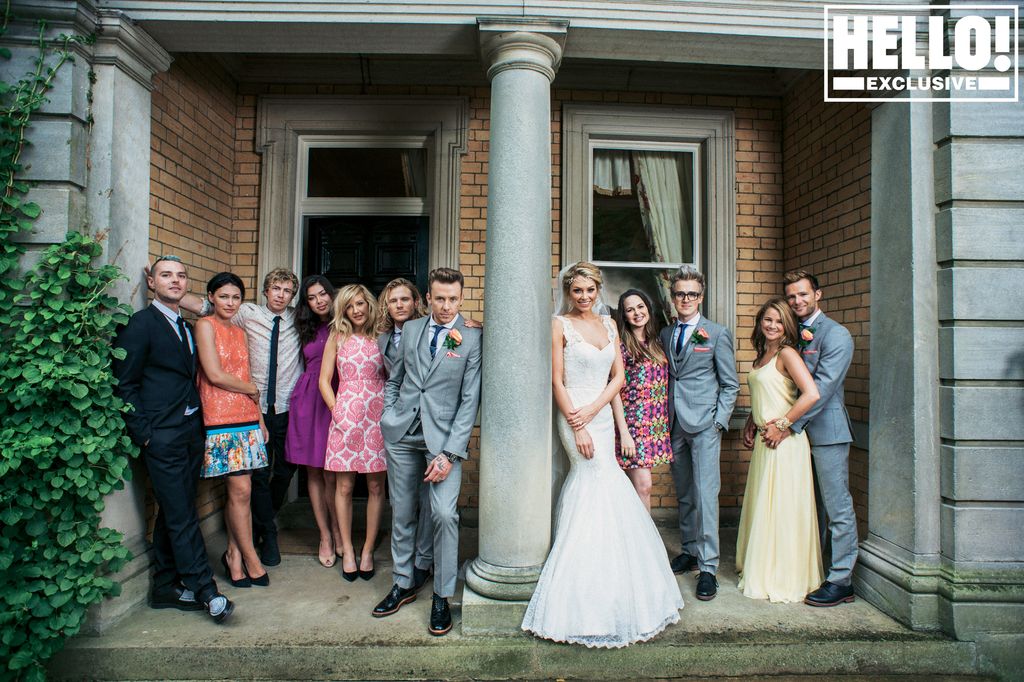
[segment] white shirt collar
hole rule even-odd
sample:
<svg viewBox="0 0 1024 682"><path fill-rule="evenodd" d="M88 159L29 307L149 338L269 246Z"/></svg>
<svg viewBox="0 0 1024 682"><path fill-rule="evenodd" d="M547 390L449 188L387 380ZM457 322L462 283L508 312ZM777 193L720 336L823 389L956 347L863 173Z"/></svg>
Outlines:
<svg viewBox="0 0 1024 682"><path fill-rule="evenodd" d="M812 326L818 318L822 313L822 311L819 307L814 314L807 319L801 322L800 324L808 327Z"/></svg>
<svg viewBox="0 0 1024 682"><path fill-rule="evenodd" d="M164 304L157 299L153 299L152 304L170 321L175 324L177 323L177 319L181 316L179 312L175 311L165 304Z"/></svg>
<svg viewBox="0 0 1024 682"><path fill-rule="evenodd" d="M699 312L692 317L688 320L684 321L678 320L677 321L678 326L694 326L698 323L701 316Z"/></svg>
<svg viewBox="0 0 1024 682"><path fill-rule="evenodd" d="M460 318L461 314L457 314L450 323L442 325L435 320L431 314L430 319L430 327L441 326L449 330L453 328Z"/></svg>

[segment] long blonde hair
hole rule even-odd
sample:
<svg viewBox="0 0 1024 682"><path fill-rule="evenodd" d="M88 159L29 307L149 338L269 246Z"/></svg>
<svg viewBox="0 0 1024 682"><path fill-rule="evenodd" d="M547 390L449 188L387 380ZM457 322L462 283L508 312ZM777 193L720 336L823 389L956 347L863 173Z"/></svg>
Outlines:
<svg viewBox="0 0 1024 682"><path fill-rule="evenodd" d="M345 314L345 310L358 296L362 296L367 304L367 319L362 331L363 334L368 336L372 335L377 322L377 307L376 300L368 288L361 284L350 284L339 289L334 299L333 316L331 324L331 330L336 333L344 340L356 332Z"/></svg>
<svg viewBox="0 0 1024 682"><path fill-rule="evenodd" d="M378 317L375 332L378 335L391 332L394 328L395 322L391 316L388 307L388 298L395 289L402 287L408 288L413 299L413 310L407 322L422 317L427 313L423 297L414 283L404 278L395 278L386 285L377 299Z"/></svg>

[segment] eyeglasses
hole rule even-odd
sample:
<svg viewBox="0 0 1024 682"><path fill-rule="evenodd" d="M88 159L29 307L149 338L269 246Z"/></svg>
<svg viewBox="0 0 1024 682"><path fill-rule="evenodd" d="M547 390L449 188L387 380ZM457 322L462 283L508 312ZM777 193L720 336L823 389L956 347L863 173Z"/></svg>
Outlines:
<svg viewBox="0 0 1024 682"><path fill-rule="evenodd" d="M151 267L151 271L159 263L163 261L168 261L180 263L183 263L182 259L175 255L161 255L154 261Z"/></svg>
<svg viewBox="0 0 1024 682"><path fill-rule="evenodd" d="M696 301L700 299L704 292L693 292L677 291L673 291L672 294L673 298L680 300Z"/></svg>

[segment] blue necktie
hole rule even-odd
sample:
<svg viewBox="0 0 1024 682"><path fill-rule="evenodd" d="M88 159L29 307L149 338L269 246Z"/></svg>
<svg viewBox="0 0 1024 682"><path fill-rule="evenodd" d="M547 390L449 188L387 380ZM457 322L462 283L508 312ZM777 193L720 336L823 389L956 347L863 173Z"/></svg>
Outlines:
<svg viewBox="0 0 1024 682"><path fill-rule="evenodd" d="M445 329L443 325L435 325L434 333L430 343L430 355L432 360L434 359L436 354L437 348L437 342L441 331Z"/></svg>
<svg viewBox="0 0 1024 682"><path fill-rule="evenodd" d="M686 332L689 326L688 324L684 324L680 326L680 332L677 339L675 347L675 352L678 356L681 352L685 343Z"/></svg>

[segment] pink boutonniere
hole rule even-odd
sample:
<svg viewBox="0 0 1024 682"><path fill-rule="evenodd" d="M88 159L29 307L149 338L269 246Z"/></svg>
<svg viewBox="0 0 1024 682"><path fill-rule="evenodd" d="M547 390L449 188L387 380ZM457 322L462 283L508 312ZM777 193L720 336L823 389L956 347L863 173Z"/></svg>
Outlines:
<svg viewBox="0 0 1024 682"><path fill-rule="evenodd" d="M706 330L702 327L695 329L690 338L690 342L693 344L698 344L706 342L709 340L709 335Z"/></svg>
<svg viewBox="0 0 1024 682"><path fill-rule="evenodd" d="M801 349L805 348L813 341L815 328L805 328L800 331L799 345Z"/></svg>
<svg viewBox="0 0 1024 682"><path fill-rule="evenodd" d="M462 338L460 333L457 329L453 328L449 332L444 342L444 347L451 351L458 347L462 343ZM447 357L452 357L453 353L449 353Z"/></svg>

